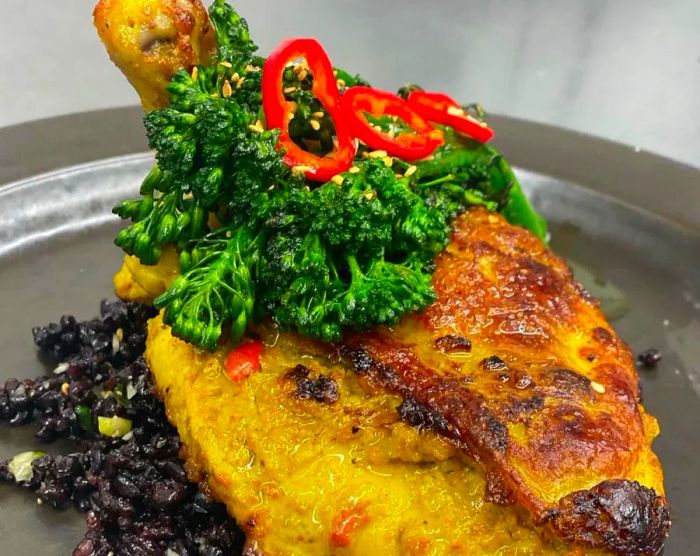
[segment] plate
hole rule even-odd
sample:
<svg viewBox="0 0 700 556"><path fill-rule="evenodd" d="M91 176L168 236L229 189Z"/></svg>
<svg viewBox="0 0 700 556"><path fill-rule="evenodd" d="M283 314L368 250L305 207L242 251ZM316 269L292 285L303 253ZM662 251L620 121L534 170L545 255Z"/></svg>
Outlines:
<svg viewBox="0 0 700 556"><path fill-rule="evenodd" d="M654 446L663 463L674 523L665 554L671 556L691 554L700 543L700 530L695 523L700 492L700 171L651 154L636 152L633 148L539 124L495 116L491 120L499 133L498 145L513 164L526 190L551 223L553 249L568 259L580 280L600 299L618 331L637 352L655 346L665 357L655 370L640 370L645 406L660 420L662 432ZM65 117L0 130L0 208L0 349L3 355L0 378L36 376L44 372L31 339L31 327L56 320L66 312L85 319L97 313L100 299L112 296L111 277L123 256L111 242L120 224L109 210L119 200L134 195L153 161L151 154L145 153L139 111L129 107ZM83 517L71 509L59 512L37 505L35 497L4 484L0 488L2 554L24 555L69 555L84 533ZM34 446L31 427L13 430L0 426L0 459ZM65 445L48 445L48 452L66 449Z"/></svg>

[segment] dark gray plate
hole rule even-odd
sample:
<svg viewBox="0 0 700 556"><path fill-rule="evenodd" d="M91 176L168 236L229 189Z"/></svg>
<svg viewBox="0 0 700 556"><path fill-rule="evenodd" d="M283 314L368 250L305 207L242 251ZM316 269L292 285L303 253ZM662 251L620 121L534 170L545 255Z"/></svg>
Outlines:
<svg viewBox="0 0 700 556"><path fill-rule="evenodd" d="M628 147L537 124L496 117L491 119L499 133L499 145L517 167L523 184L552 223L552 247L571 261L579 277L603 302L617 329L636 351L657 346L665 355L657 370L640 370L646 407L661 420L662 434L654 445L664 464L668 495L673 508L674 524L666 555L689 555L700 546L700 529L696 524L700 491L700 171ZM0 188L0 348L3 355L0 378L37 375L42 372L31 339L30 327L49 322L68 312L86 318L96 313L100 299L111 294L111 277L122 256L110 241L119 225L109 212L116 200L133 195L151 163L150 155L140 154L144 149L138 109L119 109L62 118L0 130L0 183L25 178ZM69 554L83 533L83 519L71 510L57 512L38 506L33 497L4 485L0 489L2 554L25 555ZM32 447L31 430L11 430L0 427L0 458Z"/></svg>

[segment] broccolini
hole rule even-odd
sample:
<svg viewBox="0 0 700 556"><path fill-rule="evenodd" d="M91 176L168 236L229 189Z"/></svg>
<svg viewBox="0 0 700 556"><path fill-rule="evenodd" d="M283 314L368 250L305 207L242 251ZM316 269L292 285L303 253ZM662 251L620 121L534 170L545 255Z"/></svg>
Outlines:
<svg viewBox="0 0 700 556"><path fill-rule="evenodd" d="M339 340L346 329L364 330L379 324L394 324L403 314L425 308L435 297L431 284L432 261L448 242L451 222L458 213L475 204L503 212L509 220L544 237L545 223L529 204L507 164L495 149L456 136L446 128L446 143L430 158L410 166L402 161L371 158L361 147L352 169L332 181L314 187L285 164L277 147L278 131L264 129L261 88L262 58L256 56L246 22L224 0L216 0L209 12L218 39L218 56L207 66L198 66L191 74L180 70L169 83L170 107L149 112L144 119L150 146L156 151L156 166L143 182L140 199L122 202L113 211L133 223L118 234L116 244L146 264L156 264L164 244L174 243L180 255L181 275L155 302L175 335L209 350L215 350L224 332L236 343L255 319L270 317L281 326L327 341ZM289 70L283 76L288 99L297 102L297 111L289 129L296 142L322 155L333 148L332 122L311 92L314 77ZM338 70L348 85L366 81ZM375 121L380 126L396 125L396 121Z"/></svg>

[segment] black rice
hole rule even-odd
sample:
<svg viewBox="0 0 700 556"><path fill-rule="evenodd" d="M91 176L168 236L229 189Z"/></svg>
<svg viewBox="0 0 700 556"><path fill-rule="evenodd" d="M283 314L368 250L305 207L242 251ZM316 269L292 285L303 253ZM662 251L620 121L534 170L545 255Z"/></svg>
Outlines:
<svg viewBox="0 0 700 556"><path fill-rule="evenodd" d="M163 404L155 395L153 381L143 359L146 336L146 322L154 313L152 308L139 304L102 301L100 318L80 322L71 316L63 316L59 322L33 329L35 343L55 369L34 380L9 379L0 389L0 419L14 426L34 423L36 438L43 443L65 438L76 443L76 452L65 455L43 455L32 462L32 476L16 483L21 487L33 491L43 504L55 508L73 506L86 514L87 533L74 551L73 556L142 555L207 555L241 554L244 536L222 504L216 502L190 482L178 457L181 445L177 432L167 421ZM120 438L110 438L99 433L98 417L115 417L131 420L132 430ZM0 480L16 482L8 466L8 461L0 462Z"/></svg>

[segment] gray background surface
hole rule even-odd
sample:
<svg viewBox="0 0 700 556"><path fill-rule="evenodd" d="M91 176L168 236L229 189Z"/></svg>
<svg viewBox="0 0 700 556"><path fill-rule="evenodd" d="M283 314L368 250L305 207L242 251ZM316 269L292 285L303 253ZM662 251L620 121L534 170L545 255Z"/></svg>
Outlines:
<svg viewBox="0 0 700 556"><path fill-rule="evenodd" d="M325 45L335 64L362 74L377 86L394 89L408 80L451 93L464 101L479 100L490 111L579 130L657 152L700 167L700 0L335 0L233 0L234 5L248 18L254 38L266 53L284 36L316 35ZM0 126L67 113L137 103L137 96L108 60L90 23L94 0L1 0L0 35L3 39L0 62Z"/></svg>

